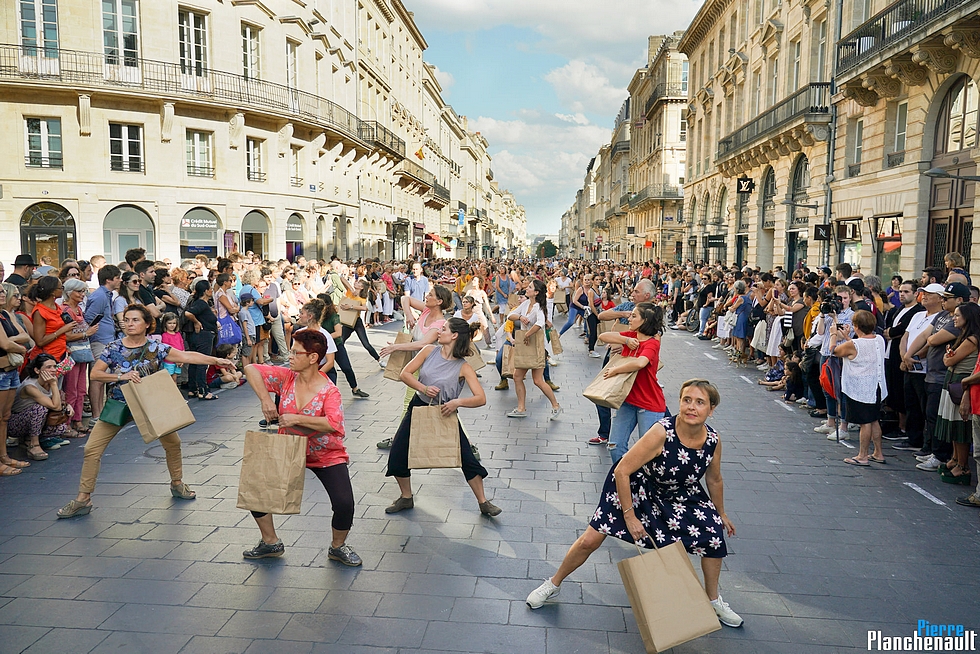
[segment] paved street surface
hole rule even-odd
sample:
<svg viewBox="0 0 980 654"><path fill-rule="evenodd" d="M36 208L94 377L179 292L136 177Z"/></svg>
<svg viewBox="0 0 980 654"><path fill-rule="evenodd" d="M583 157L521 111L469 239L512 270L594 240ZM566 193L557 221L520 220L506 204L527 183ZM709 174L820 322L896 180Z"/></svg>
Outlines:
<svg viewBox="0 0 980 654"><path fill-rule="evenodd" d="M546 422L548 404L537 390L530 390L530 418L520 421L503 417L515 404L514 391L493 391L498 376L490 366L482 372L489 405L460 415L488 470L487 495L504 510L496 520L484 518L458 470L415 473L416 509L389 517L382 511L397 495L396 484L383 476L387 456L374 443L396 432L405 386L384 379L354 338L348 344L368 400L353 400L342 380L357 511L349 542L364 559L363 568L351 570L327 559L331 509L326 493L309 473L302 515L275 519L287 552L282 559L245 562L240 553L259 539L254 521L235 505L244 430L255 427L261 411L248 387L222 393L220 401L191 404L199 421L183 433L186 481L199 493L194 503L170 498L161 447L146 447L132 427L121 433L106 452L91 516L57 521L54 513L76 493L83 444L75 442L16 477L0 479L0 652L332 652L643 652L643 646L614 562L636 551L612 538L564 584L556 602L531 613L524 596L552 572L593 512L610 461L608 451L584 443L596 430L595 409L580 392L601 366L569 331L563 363L552 371L565 412L559 422ZM841 463L853 451L811 431L816 422L755 384L757 370L733 368L707 344L674 332L666 334L664 380L673 407L681 381L696 375L716 381L724 398L711 423L722 435L727 512L737 527L721 579L723 597L746 619L744 629L723 629L679 648L676 652L827 652L867 648L868 630L889 636L911 636L918 619L980 627L980 515L952 502L965 488L941 483L938 475L913 470L911 455L887 449L888 465L867 469ZM392 331L369 330L376 345L393 337Z"/></svg>

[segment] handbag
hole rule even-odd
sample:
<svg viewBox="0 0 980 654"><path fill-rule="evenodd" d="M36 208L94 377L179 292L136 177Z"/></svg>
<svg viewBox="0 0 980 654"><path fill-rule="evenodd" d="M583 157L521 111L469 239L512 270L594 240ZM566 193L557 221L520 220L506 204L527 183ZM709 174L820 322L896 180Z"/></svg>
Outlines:
<svg viewBox="0 0 980 654"><path fill-rule="evenodd" d="M547 336L552 348L552 353L555 355L559 355L563 353L563 348L560 340L560 336L558 330L552 329L547 329Z"/></svg>
<svg viewBox="0 0 980 654"><path fill-rule="evenodd" d="M126 399L126 404L145 443L149 443L167 434L176 432L194 423L196 419L169 372L165 370L160 370L141 379L139 384L123 384L121 389Z"/></svg>
<svg viewBox="0 0 980 654"><path fill-rule="evenodd" d="M94 363L94 356L91 348L90 341L88 338L85 338L70 342L67 346L69 355L75 363Z"/></svg>
<svg viewBox="0 0 980 654"><path fill-rule="evenodd" d="M459 431L458 413L454 412L449 416L442 416L440 404L427 406L415 406L412 411L408 458L408 469L457 468L462 466Z"/></svg>
<svg viewBox="0 0 980 654"><path fill-rule="evenodd" d="M383 378L395 381L400 381L400 375L405 366L409 363L416 353L412 351L395 351L389 355ZM403 344L412 342L411 334L402 330L396 336L394 344Z"/></svg>
<svg viewBox="0 0 980 654"><path fill-rule="evenodd" d="M954 405L959 405L962 401L964 393L964 388L962 382L952 382L948 384L947 391L951 401Z"/></svg>
<svg viewBox="0 0 980 654"><path fill-rule="evenodd" d="M217 320L218 328L218 336L217 345L239 345L242 341L243 337L241 328L235 318L230 314L228 314Z"/></svg>
<svg viewBox="0 0 980 654"><path fill-rule="evenodd" d="M719 630L721 626L704 590L699 582L690 559L681 542L675 542L643 554L637 547L639 555L621 560L617 565L647 653L661 652L709 633Z"/></svg>
<svg viewBox="0 0 980 654"><path fill-rule="evenodd" d="M99 416L99 421L104 422L121 427L129 423L132 419L132 414L127 404L116 399L107 397L105 401L103 409Z"/></svg>
<svg viewBox="0 0 980 654"><path fill-rule="evenodd" d="M734 310L730 310L724 315L723 319L726 325L730 328L734 328L737 322L738 317L736 312Z"/></svg>

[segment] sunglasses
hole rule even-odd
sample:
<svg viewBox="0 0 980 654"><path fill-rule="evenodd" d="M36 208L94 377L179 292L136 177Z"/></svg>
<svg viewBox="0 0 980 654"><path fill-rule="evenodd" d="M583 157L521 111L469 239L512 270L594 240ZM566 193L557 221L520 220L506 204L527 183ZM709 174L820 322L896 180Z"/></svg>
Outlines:
<svg viewBox="0 0 980 654"><path fill-rule="evenodd" d="M80 277L80 273L78 272L72 272L65 275L68 277Z"/></svg>

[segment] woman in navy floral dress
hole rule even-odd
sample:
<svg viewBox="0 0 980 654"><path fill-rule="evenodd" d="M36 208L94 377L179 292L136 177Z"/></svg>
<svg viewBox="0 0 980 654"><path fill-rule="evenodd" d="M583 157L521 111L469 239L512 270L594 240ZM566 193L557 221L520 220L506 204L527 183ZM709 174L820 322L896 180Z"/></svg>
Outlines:
<svg viewBox="0 0 980 654"><path fill-rule="evenodd" d="M646 547L659 547L680 541L687 551L700 557L707 595L721 623L738 628L743 621L717 593L722 559L727 553L725 535L733 536L736 530L724 511L720 440L716 432L704 423L721 400L717 390L709 381L694 379L681 385L679 415L660 420L637 442L611 471L603 487L599 505L583 535L573 544L555 575L532 592L525 603L534 610L559 592L561 582L586 561L609 535ZM630 505L624 512L623 501L630 496ZM708 492L700 485L701 477L706 479Z"/></svg>

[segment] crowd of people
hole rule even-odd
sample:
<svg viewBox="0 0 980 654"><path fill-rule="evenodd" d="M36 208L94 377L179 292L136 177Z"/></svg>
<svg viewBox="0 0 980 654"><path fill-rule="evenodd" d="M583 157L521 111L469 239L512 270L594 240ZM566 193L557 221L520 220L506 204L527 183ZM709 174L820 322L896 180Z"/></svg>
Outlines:
<svg viewBox="0 0 980 654"><path fill-rule="evenodd" d="M89 514L102 455L118 430L107 409L126 402L120 387L165 369L191 400L214 401L225 391L249 383L262 409L261 427L308 437L307 465L322 483L334 507L329 558L356 567L362 560L346 541L356 514L346 451L342 393L337 385L339 367L353 398L367 398L347 349L352 334L383 369L399 352L404 364L390 376L407 387L396 433L377 446L389 450L386 475L396 479L400 494L385 511L393 514L414 508L408 445L417 408L439 404L444 417L486 404L481 371L488 353L496 363L495 392L515 391L512 420L529 417L527 376L549 404L546 420L560 420L563 412L550 371L570 355L602 360L602 377L635 376L618 410L596 405L597 433L587 442L610 450L612 467L587 532L573 545L557 573L529 595L527 605L538 609L609 535L640 544L679 542L702 559L708 597L723 624L740 627L742 620L717 593L720 563L735 527L724 512L720 434L705 424L722 398L710 382L695 379L684 384L673 416L658 376L664 330L683 330L727 353L733 366L757 365L763 384L819 421L814 430L836 441L859 431L858 452L844 462L858 467L887 464L886 440L893 449L914 451L920 470L937 471L947 483L970 485L970 442L976 457L980 427L980 307L962 256L950 252L944 268L928 268L917 281L894 276L888 285L847 265L792 271L653 262L629 264L584 260L421 261L262 260L247 252L212 260L203 255L177 263L150 260L137 248L113 265L100 256L40 267L29 254L18 255L0 291L0 476L15 476L74 439L87 439L78 495L58 512L63 519ZM479 450L459 424L461 469L482 514L493 518L504 510L487 499ZM270 513L252 512L262 539L242 555L250 560L285 554ZM180 439L176 433L162 437L174 498L192 500L196 494L182 478ZM367 332L396 320L403 333L376 351ZM980 488L957 502L980 507ZM582 347L567 347L571 329Z"/></svg>

